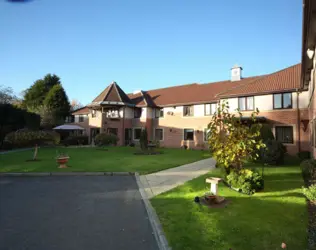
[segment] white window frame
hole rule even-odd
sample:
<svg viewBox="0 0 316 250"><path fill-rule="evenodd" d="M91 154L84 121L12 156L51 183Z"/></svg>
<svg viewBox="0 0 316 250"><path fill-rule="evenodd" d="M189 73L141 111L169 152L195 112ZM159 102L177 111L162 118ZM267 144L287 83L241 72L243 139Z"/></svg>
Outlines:
<svg viewBox="0 0 316 250"><path fill-rule="evenodd" d="M214 103L205 103L204 106L204 116L211 116L215 114L217 110L218 107L218 103L212 102ZM210 105L210 114L206 114L206 106L209 105ZM212 108L214 104L215 105L215 109L214 112Z"/></svg>
<svg viewBox="0 0 316 250"><path fill-rule="evenodd" d="M164 128L155 128L154 131L154 138L156 142L156 130L158 129L162 130L162 139L158 141L164 141Z"/></svg>
<svg viewBox="0 0 316 250"><path fill-rule="evenodd" d="M195 109L195 105L183 105L182 108L182 117L186 118L190 118L194 117L195 110L193 109ZM185 115L184 112L184 108L186 107L190 107L188 106L192 107L193 111L193 114L191 115Z"/></svg>
<svg viewBox="0 0 316 250"><path fill-rule="evenodd" d="M209 130L207 127L203 129L203 140L204 142L208 142L208 140L205 140L205 130Z"/></svg>

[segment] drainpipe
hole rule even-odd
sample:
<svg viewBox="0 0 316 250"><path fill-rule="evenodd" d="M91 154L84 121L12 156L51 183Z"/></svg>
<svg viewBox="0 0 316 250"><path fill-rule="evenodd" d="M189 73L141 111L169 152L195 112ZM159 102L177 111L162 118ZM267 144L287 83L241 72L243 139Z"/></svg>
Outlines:
<svg viewBox="0 0 316 250"><path fill-rule="evenodd" d="M125 108L126 108L124 105L123 110L123 114L122 129L122 134L121 138L122 142L122 146L126 145L125 144L125 131L124 127L125 117Z"/></svg>
<svg viewBox="0 0 316 250"><path fill-rule="evenodd" d="M297 120L298 136L298 152L301 152L301 139L300 124L301 117L300 116L299 101L299 97L300 91L299 93L298 89L296 89L297 95Z"/></svg>

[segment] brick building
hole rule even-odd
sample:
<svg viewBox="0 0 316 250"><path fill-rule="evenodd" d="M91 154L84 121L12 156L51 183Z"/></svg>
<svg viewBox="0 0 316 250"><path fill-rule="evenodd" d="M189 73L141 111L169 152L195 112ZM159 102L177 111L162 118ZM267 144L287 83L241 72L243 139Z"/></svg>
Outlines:
<svg viewBox="0 0 316 250"><path fill-rule="evenodd" d="M302 61L301 88L308 91L307 101L308 105L308 114L306 124L308 124L309 132L309 148L312 153L314 158L316 158L316 137L315 133L316 127L316 107L315 86L316 78L315 80L316 60L315 54L316 50L316 2L312 0L304 0L303 3L303 25L302 48Z"/></svg>
<svg viewBox="0 0 316 250"><path fill-rule="evenodd" d="M204 148L206 144L206 129L211 115L215 112L218 101L228 100L231 112L236 112L237 107L241 110L245 118L250 117L251 112L257 108L259 108L261 121L269 124L277 140L282 142L287 146L288 152L293 154L299 151L310 149L308 127L306 123L309 119L308 100L309 91L301 91L301 63L267 75L251 77L242 77L242 67L234 66L231 70L231 79L219 82L200 84L196 83L152 90L135 92L131 94L127 94L114 82L107 87L87 106L74 112L75 123L85 128L90 140L98 133L113 133L119 136L119 145L125 145L131 142L138 142L142 128L147 127L149 140L159 140L161 145L167 147L179 147L186 145L190 148Z"/></svg>

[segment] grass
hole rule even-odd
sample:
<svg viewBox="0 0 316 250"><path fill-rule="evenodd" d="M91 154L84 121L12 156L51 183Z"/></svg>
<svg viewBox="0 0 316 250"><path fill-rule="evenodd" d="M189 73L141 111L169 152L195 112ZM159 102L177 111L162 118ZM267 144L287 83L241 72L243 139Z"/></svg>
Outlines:
<svg viewBox="0 0 316 250"><path fill-rule="evenodd" d="M303 182L298 164L294 161L281 167L266 167L264 171L265 185L264 191L259 192L252 196L244 195L230 189L223 184L219 184L219 194L232 202L225 208L210 208L193 203L194 196L200 196L209 190L209 186L205 184L205 178L209 176L221 176L220 170L216 169L206 175L202 176L168 192L155 197L151 201L160 219L172 250L186 250L190 249L199 250L209 249L226 250L231 249L235 250L260 249L266 250L281 249L281 243L285 242L288 249L306 249L307 243L307 230L308 217L306 201L300 192ZM259 167L261 166L248 164L249 167Z"/></svg>
<svg viewBox="0 0 316 250"><path fill-rule="evenodd" d="M148 173L175 167L203 159L210 156L208 152L178 149L159 149L164 153L160 155L134 155L135 152L139 151L139 148L123 147L111 147L106 151L100 148L43 148L39 149L38 156L39 161L35 162L27 162L26 160L32 159L33 151L16 152L3 155L0 155L0 172L55 172L86 171L119 172L138 172L142 174ZM61 169L57 168L57 164L55 158L58 151L67 153L70 157L69 164L68 162L69 168L65 169Z"/></svg>

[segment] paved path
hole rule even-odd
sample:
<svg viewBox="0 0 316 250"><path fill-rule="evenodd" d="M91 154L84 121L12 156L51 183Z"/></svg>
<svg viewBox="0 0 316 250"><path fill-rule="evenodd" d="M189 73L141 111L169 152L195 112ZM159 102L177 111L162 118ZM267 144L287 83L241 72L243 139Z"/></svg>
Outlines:
<svg viewBox="0 0 316 250"><path fill-rule="evenodd" d="M145 191L149 199L157 195L167 191L176 187L188 181L205 174L209 172L213 168L215 168L215 160L211 158L203 160L178 167L165 170L151 174L140 176L140 180Z"/></svg>
<svg viewBox="0 0 316 250"><path fill-rule="evenodd" d="M134 176L44 176L42 177L0 177L0 250L12 249L17 250L27 249L38 250L96 250L100 249L119 250L157 250L158 248L153 231L136 183Z"/></svg>

